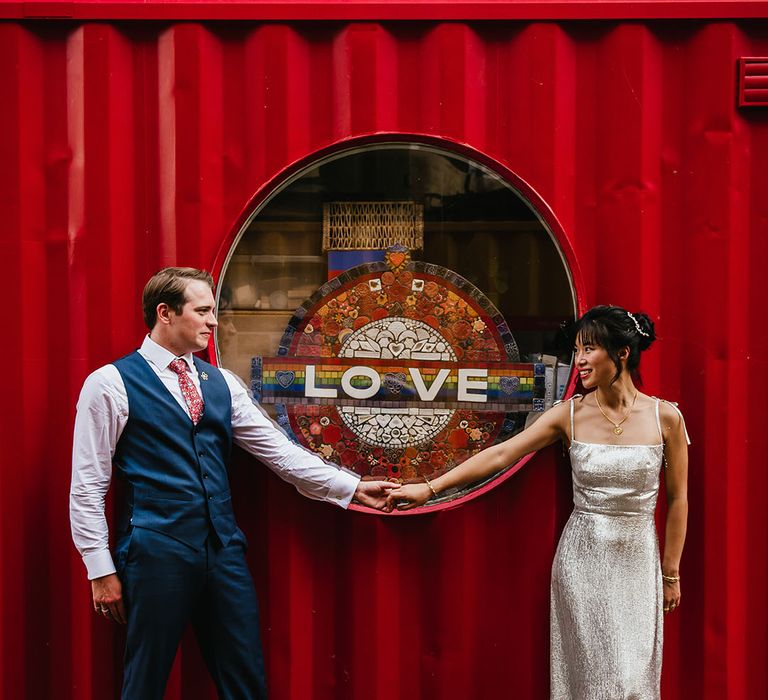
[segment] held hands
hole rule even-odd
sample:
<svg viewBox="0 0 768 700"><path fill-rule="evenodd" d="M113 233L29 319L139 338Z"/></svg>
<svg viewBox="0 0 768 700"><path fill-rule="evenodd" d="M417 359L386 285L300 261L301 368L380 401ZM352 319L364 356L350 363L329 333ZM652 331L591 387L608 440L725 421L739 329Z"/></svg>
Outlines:
<svg viewBox="0 0 768 700"><path fill-rule="evenodd" d="M126 624L126 618L122 595L121 582L115 573L91 580L92 587L93 601L94 609L96 613L121 624Z"/></svg>
<svg viewBox="0 0 768 700"><path fill-rule="evenodd" d="M427 483L403 484L387 481L367 481L361 480L358 485L353 498L357 503L386 512L390 512L396 508L400 510L408 510L424 504L433 496L434 492Z"/></svg>
<svg viewBox="0 0 768 700"><path fill-rule="evenodd" d="M403 485L396 489L389 491L387 498L387 512L391 511L395 506L400 510L408 510L426 503L433 494L433 493L427 484L418 483L414 484Z"/></svg>
<svg viewBox="0 0 768 700"><path fill-rule="evenodd" d="M367 481L361 480L358 485L353 497L353 500L365 506L386 512L390 512L393 508L389 504L388 494L399 487L398 483L376 480L378 481Z"/></svg>

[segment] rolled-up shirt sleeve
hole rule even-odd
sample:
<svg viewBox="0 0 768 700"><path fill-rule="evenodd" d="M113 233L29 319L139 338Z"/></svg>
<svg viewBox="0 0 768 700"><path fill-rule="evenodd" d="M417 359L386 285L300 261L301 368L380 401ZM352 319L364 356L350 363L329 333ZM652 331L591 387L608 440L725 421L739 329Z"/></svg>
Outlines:
<svg viewBox="0 0 768 700"><path fill-rule="evenodd" d="M348 508L361 477L354 473L324 461L314 453L292 442L278 426L252 401L245 388L230 372L222 370L232 395L232 419L233 439L236 444L263 462L281 478L290 483L303 495L312 499L328 501L343 508Z"/></svg>
<svg viewBox="0 0 768 700"><path fill-rule="evenodd" d="M127 419L127 402L120 394L120 387L116 387L113 374L120 380L116 368L108 366L96 371L87 378L78 400L74 431L70 501L70 518L73 541L82 557L90 580L116 572L109 548L109 534L104 509L105 498L112 477L112 459L118 439Z"/></svg>

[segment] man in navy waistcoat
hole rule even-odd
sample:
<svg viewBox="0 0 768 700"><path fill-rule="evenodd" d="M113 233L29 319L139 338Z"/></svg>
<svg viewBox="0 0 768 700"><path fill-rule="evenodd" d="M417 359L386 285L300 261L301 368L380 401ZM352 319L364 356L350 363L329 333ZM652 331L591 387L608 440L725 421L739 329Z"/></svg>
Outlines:
<svg viewBox="0 0 768 700"><path fill-rule="evenodd" d="M87 568L96 613L127 626L122 699L161 700L184 628L191 621L205 660L222 699L267 697L255 591L245 560L245 537L237 526L232 509L227 470L233 442L259 458L304 495L346 508L353 499L373 508L386 508L386 495L393 483L361 480L357 475L329 464L290 441L252 402L244 387L233 375L195 357L191 353L207 349L216 321L214 313L213 280L209 273L191 268L164 268L150 279L143 292L144 319L150 331L139 350L95 371L86 379L78 402L74 436L70 509L73 538ZM125 486L114 556L110 555L104 501L114 469Z"/></svg>

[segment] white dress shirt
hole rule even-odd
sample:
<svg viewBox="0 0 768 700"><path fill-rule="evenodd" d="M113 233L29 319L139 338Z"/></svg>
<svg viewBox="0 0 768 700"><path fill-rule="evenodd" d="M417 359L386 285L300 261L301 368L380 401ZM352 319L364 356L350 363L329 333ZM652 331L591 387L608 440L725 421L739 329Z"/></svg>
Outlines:
<svg viewBox="0 0 768 700"><path fill-rule="evenodd" d="M70 515L73 540L84 561L90 579L110 574L116 570L109 551L108 530L103 504L112 478L112 461L118 441L129 417L129 405L126 391L120 372L110 363L96 370L86 379L78 401L74 432L72 479L70 497ZM293 443L273 421L252 401L240 380L226 370L221 370L231 394L232 406L232 430L233 442L255 456L307 497L331 502L345 508L349 505L359 482L359 475L326 463L313 453ZM177 357L147 336L138 351L183 409L189 414L176 374L167 366ZM190 367L190 377L200 392L200 382L195 364L190 354L183 357Z"/></svg>

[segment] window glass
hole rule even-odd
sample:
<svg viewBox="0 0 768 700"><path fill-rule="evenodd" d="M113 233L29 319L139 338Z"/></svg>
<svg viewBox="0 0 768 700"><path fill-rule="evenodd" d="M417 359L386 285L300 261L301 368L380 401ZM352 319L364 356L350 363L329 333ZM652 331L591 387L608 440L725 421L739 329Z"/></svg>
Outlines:
<svg viewBox="0 0 768 700"><path fill-rule="evenodd" d="M575 301L570 276L556 241L525 199L511 185L485 167L451 152L416 144L379 144L340 153L310 166L288 181L258 208L244 226L225 265L218 291L219 325L216 345L220 363L254 386L266 409L311 448L366 475L418 478L450 468L487 443L515 433L560 394L571 365L570 348L563 344L561 326L574 318ZM324 212L332 202L352 212L379 203L384 213L367 215L368 232L388 229L388 211L399 202L418 211L418 242L403 253L409 261L364 251L324 251ZM453 372L430 401L423 402L438 375L430 354L441 342ZM360 342L380 343L371 373L344 378L342 370L368 356ZM305 364L290 364L287 359L313 352L326 366L314 365L311 387L327 389L324 397L306 397L310 383ZM401 412L366 442L365 415ZM415 415L426 410L420 428L399 426L403 415ZM465 374L486 362L499 364L487 370L487 377ZM487 389L486 406L472 405L484 382ZM537 385L533 392L510 392L530 380ZM346 352L351 362L333 365L334 357ZM429 442L444 427L440 450ZM531 364L515 377L514 362ZM289 393L298 387L300 374L304 393ZM401 351L401 339L413 345ZM369 397L377 381L382 389ZM463 387L457 372L464 367ZM436 419L425 407L442 414ZM518 405L514 397L528 397ZM278 392L269 399L270 386Z"/></svg>

